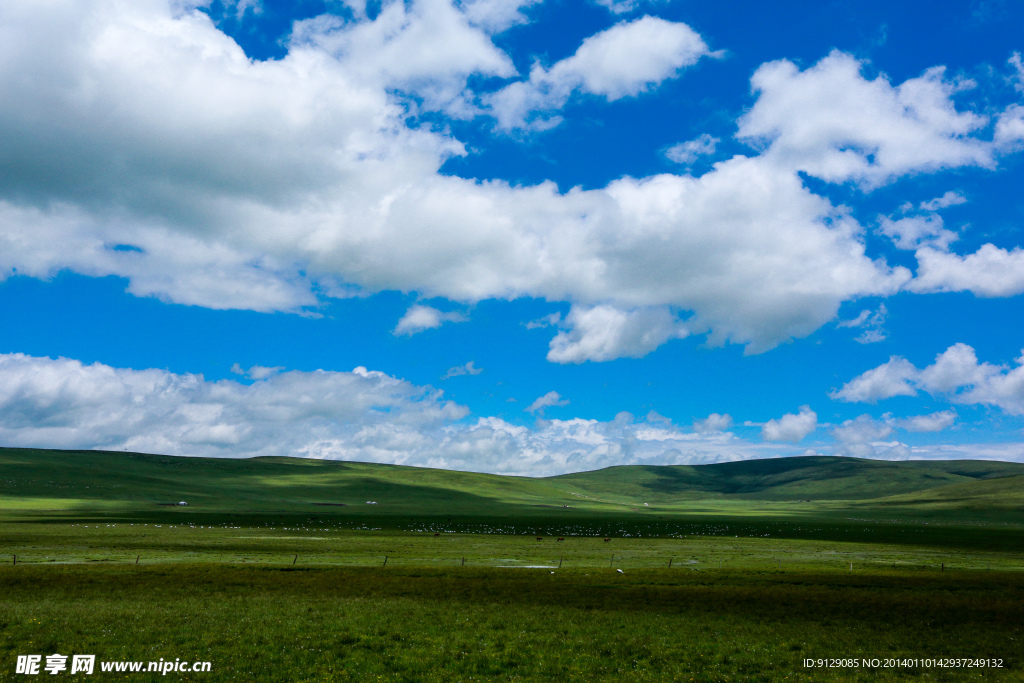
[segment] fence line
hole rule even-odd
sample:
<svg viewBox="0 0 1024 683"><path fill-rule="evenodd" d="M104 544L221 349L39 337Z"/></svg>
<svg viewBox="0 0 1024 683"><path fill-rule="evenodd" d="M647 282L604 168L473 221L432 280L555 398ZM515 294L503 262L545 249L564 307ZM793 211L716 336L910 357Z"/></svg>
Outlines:
<svg viewBox="0 0 1024 683"><path fill-rule="evenodd" d="M388 554L375 555L316 553L303 554L268 551L243 553L194 553L190 555L175 555L157 552L147 557L137 551L134 558L128 552L106 555L98 553L82 556L34 556L11 554L11 565L102 564L126 564L140 566L163 564L202 564L279 565L297 566L300 558L304 567L370 567L374 566L439 567L455 565L460 567L497 568L598 569L603 562L595 555L562 556L557 559L532 556L503 559L490 558L399 556ZM967 571L1023 571L1022 566L975 561L955 564L876 559L853 561L843 559L838 567L834 560L803 559L786 561L789 571L818 571L831 567L844 569L849 573L866 570L958 572ZM777 558L762 558L736 561L735 557L713 557L702 561L693 559L684 564L675 562L676 557L667 557L667 568L676 571L688 569L692 571L722 570L735 571L782 571L782 560ZM666 557L620 555L612 553L607 567L637 570L666 568Z"/></svg>

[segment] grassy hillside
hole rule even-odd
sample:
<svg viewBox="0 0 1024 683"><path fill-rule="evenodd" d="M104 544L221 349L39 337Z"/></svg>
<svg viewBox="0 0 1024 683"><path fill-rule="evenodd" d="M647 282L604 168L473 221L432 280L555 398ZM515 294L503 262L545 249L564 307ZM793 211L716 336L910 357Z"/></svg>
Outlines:
<svg viewBox="0 0 1024 683"><path fill-rule="evenodd" d="M1024 474L1024 464L989 461L877 461L851 458L810 456L746 461L696 466L627 466L554 477L551 481L566 484L583 492L608 498L639 498L652 503L685 499L732 498L746 500L793 501L804 500L860 500L912 493L952 484L960 484Z"/></svg>
<svg viewBox="0 0 1024 683"><path fill-rule="evenodd" d="M521 528L570 534L572 524L582 524L602 535L685 535L692 532L818 538L823 520L830 526L829 538L865 538L864 519L888 523L895 519L918 525L912 539L948 536L933 522L980 523L990 527L1020 526L1024 507L1024 465L985 461L891 462L819 457L787 458L687 467L622 467L543 478L516 477L399 466L283 458L223 459L170 457L128 453L0 449L0 520L93 519L152 521L189 518L196 523L240 514L272 524L292 520L333 519L396 528L436 521L458 523L463 531L521 521ZM871 526L872 539L882 533L892 541L909 538L902 529ZM983 539L972 529L970 543L983 544ZM172 506L186 500L188 507Z"/></svg>
<svg viewBox="0 0 1024 683"><path fill-rule="evenodd" d="M980 498L989 503L1016 502L1024 464L989 461L881 461L836 457L794 457L694 466L622 466L545 478L515 477L389 465L288 458L215 459L114 452L0 448L0 497L9 505L19 501L61 501L71 506L113 502L164 503L186 500L193 505L224 507L306 506L312 503L364 505L368 499L405 508L456 502L461 506L530 505L579 506L622 505L677 505L692 501L858 501L887 498L887 503L937 501L953 504Z"/></svg>

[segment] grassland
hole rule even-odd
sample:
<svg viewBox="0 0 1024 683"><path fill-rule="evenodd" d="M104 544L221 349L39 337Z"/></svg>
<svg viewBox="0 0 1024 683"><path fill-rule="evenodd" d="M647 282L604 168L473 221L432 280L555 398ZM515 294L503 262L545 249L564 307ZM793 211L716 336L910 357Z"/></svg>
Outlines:
<svg viewBox="0 0 1024 683"><path fill-rule="evenodd" d="M827 458L801 458L689 468L618 468L539 480L364 464L279 459L209 460L131 454L0 449L0 679L27 679L12 673L16 654L95 653L102 660L200 659L213 662L210 674L168 674L181 680L334 681L529 681L1024 680L1024 520L1021 487L1024 468L1007 462L889 463ZM1001 670L928 667L807 669L804 658L977 657L1002 659ZM119 674L133 681L163 676Z"/></svg>

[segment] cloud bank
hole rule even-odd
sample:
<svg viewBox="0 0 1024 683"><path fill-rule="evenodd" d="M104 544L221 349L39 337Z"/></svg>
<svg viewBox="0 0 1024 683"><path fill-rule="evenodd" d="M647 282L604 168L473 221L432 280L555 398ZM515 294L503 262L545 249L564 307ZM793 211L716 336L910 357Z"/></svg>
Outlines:
<svg viewBox="0 0 1024 683"><path fill-rule="evenodd" d="M229 380L207 381L200 375L116 368L101 364L8 354L0 356L0 441L8 446L102 449L214 457L293 456L400 464L536 476L627 464L681 464L727 461L777 454L727 433L698 434L677 428L663 418L636 422L627 412L610 422L586 419L541 420L536 428L514 425L494 416L467 420L468 409L444 398L443 392L359 367L350 372L278 372L245 384ZM569 403L553 392L537 399L530 410Z"/></svg>

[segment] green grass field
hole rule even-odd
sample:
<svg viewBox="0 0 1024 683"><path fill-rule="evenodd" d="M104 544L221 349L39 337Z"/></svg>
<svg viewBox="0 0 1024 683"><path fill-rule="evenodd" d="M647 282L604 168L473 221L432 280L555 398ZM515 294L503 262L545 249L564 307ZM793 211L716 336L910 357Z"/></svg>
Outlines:
<svg viewBox="0 0 1024 683"><path fill-rule="evenodd" d="M212 662L209 673L99 673L97 678L134 680L279 681L529 681L1024 680L1024 531L1022 465L989 462L887 463L835 458L797 458L686 468L619 468L538 480L366 464L282 459L208 460L134 454L0 449L0 680L32 680L13 672L18 654L95 654L100 661L202 660ZM948 668L924 660L946 657L1000 659L1003 668ZM879 667L806 668L804 659L879 659ZM887 657L911 661L909 666L885 667Z"/></svg>

